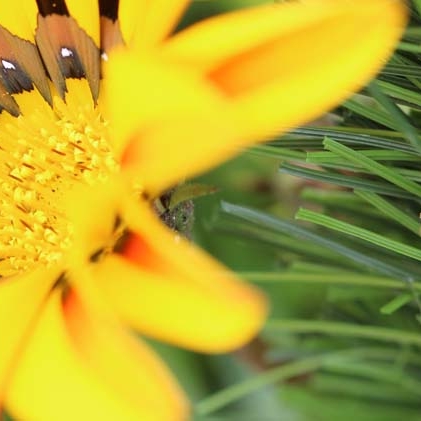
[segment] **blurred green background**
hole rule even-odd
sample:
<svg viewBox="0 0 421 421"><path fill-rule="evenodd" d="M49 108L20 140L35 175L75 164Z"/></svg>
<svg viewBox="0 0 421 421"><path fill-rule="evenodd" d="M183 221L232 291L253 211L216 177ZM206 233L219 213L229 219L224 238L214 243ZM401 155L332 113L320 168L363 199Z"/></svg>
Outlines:
<svg viewBox="0 0 421 421"><path fill-rule="evenodd" d="M267 292L272 304L270 320L259 338L238 353L220 356L199 355L156 343L152 343L172 368L194 403L196 420L271 420L302 421L365 420L369 421L421 420L421 352L419 286L421 271L418 261L368 243L354 237L306 222L295 222L294 216L301 205L358 226L369 229L416 249L420 249L418 216L420 199L397 192L388 203L412 220L412 233L403 228L398 216L394 219L354 193L352 188L337 187L333 178L328 184L318 181L315 174L306 177L292 166L297 162L305 162L308 152L323 152L326 135L339 140L344 133L351 138L351 146L363 151L374 148L374 140L382 138L386 143L377 145L376 154L383 147L392 154L410 144L406 125L392 124L401 117L388 105L410 106L405 112L418 138L421 106L408 92L421 91L421 65L417 53L409 57L402 49L377 79L406 90L393 95L388 91L385 103L378 104L380 112L386 112L392 123L383 125L365 110L344 106L335 110L340 126L337 131L328 128L294 133L270 145L268 149L256 147L193 181L215 187L218 192L195 200L194 241L218 259ZM198 0L193 2L180 28L212 15L265 2L254 0ZM339 164L332 159L325 167L331 176L358 176L363 184L376 179L377 174L351 172L348 164ZM415 181L421 180L420 159L393 160L393 155L388 164L410 173ZM409 6L413 9L412 30L405 41L421 45L418 5L416 1ZM375 91L364 91L365 100L379 101ZM413 145L417 157L421 158L421 148ZM369 190L375 199L380 190Z"/></svg>

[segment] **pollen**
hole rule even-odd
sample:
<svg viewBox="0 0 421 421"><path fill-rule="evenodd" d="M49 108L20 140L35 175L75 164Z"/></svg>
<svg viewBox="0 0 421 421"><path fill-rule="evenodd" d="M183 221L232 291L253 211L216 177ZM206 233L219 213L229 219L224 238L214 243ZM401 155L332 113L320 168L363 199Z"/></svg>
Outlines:
<svg viewBox="0 0 421 421"><path fill-rule="evenodd" d="M105 182L111 174L118 171L118 164L113 156L108 133L108 124L90 98L80 94L86 89L79 84L69 87L69 97L64 101L56 97L52 108L41 99L35 100L36 92L25 93L30 104L17 118L3 113L0 117L0 276L8 276L32 269L41 264L49 266L59 262L64 252L72 244L72 227L66 216L66 210L62 204L64 195L80 182L92 185ZM83 97L74 100L71 94L78 94ZM77 91L72 93L71 88Z"/></svg>

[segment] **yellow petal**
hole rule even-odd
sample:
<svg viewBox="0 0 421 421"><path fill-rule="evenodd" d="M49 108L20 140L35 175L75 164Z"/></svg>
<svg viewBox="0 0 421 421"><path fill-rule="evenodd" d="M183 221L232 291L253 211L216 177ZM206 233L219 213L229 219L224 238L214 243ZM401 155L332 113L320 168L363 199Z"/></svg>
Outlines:
<svg viewBox="0 0 421 421"><path fill-rule="evenodd" d="M380 68L391 53L405 26L405 7L402 2L395 0L355 0L311 0L304 2L287 2L283 4L273 4L239 11L204 21L176 35L165 46L165 55L173 60L198 69L232 99L239 126L245 139L268 136L274 131L285 130L315 117L341 102L353 91L362 87Z"/></svg>
<svg viewBox="0 0 421 421"><path fill-rule="evenodd" d="M142 59L131 56L127 53L112 56L107 70L106 108L112 117L113 137L120 157L129 143L125 158L130 157L139 181L150 193L155 194L179 180L205 170L233 156L241 148L310 120L337 104L373 76L390 53L404 27L404 13L401 3L393 0L356 1L359 6L346 0L310 0L304 3L294 2L248 9L212 19L188 29L165 43L160 58L144 55Z"/></svg>
<svg viewBox="0 0 421 421"><path fill-rule="evenodd" d="M223 96L218 93L211 84L206 83L196 73L177 66L172 66L151 56L140 58L134 53L113 54L106 69L106 83L104 87L106 115L112 116L111 127L113 144L117 155L121 157L127 145L130 144L130 150L126 150L125 159L133 164L138 181L152 194L169 187L185 177L204 170L239 151L235 146L237 139L230 121L225 118L228 104Z"/></svg>
<svg viewBox="0 0 421 421"><path fill-rule="evenodd" d="M67 216L72 226L74 239L72 247L68 250L66 255L68 267L77 267L84 266L89 260L92 255L100 249L108 245L112 237L113 229L116 219L119 214L119 200L123 193L118 190L119 186L111 179L107 184L95 186L96 187L80 185L75 186L73 190L66 192L62 199L62 207L67 210ZM101 212L91 212L92 209L101 209Z"/></svg>
<svg viewBox="0 0 421 421"><path fill-rule="evenodd" d="M18 2L11 2L7 0L0 0L0 25L7 29L13 34L19 37L33 42L34 38L38 11L35 0L21 0Z"/></svg>
<svg viewBox="0 0 421 421"><path fill-rule="evenodd" d="M145 49L156 44L165 38L175 25L181 14L191 0L120 0L119 11L119 19L124 40L132 47L135 47L140 50Z"/></svg>
<svg viewBox="0 0 421 421"><path fill-rule="evenodd" d="M113 135L112 139L118 152L122 151L133 135L138 131L146 131L150 125L171 123L191 115L192 119L198 115L209 112L223 106L222 97L209 85L205 83L195 73L176 66L168 68L168 63L160 61L151 55L141 58L134 52L122 51L112 55L104 70L105 74L105 82L103 92L107 115L112 116L111 127ZM180 136L180 132L174 134Z"/></svg>
<svg viewBox="0 0 421 421"><path fill-rule="evenodd" d="M97 1L90 1L70 0L66 0L66 4L69 11L70 16L74 18L82 29L93 39L97 46L99 46L99 26L100 22L99 17L99 9Z"/></svg>
<svg viewBox="0 0 421 421"><path fill-rule="evenodd" d="M2 338L0 349L0 402L4 393L5 383L12 372L22 348L31 332L38 315L41 311L43 305L46 300L50 289L58 277L60 271L54 270L42 270L23 275L7 278L3 278L0 283L0 330Z"/></svg>
<svg viewBox="0 0 421 421"><path fill-rule="evenodd" d="M250 340L258 331L265 320L267 309L266 300L257 289L244 283L226 269L191 244L162 225L147 207L136 206L131 210L127 210L125 217L136 234L131 236L125 246L121 256L111 255L95 266L93 277L122 317L142 333L177 345L204 352L226 352L241 346Z"/></svg>
<svg viewBox="0 0 421 421"><path fill-rule="evenodd" d="M122 162L123 169L131 180L140 183L148 194L154 197L188 177L198 174L237 154L239 150L237 137L229 123L225 125L220 121L201 115L196 117L194 116L181 118L176 121L172 120L164 124L157 124L149 127L143 131L139 130L131 137L132 141L125 151Z"/></svg>
<svg viewBox="0 0 421 421"><path fill-rule="evenodd" d="M211 352L224 352L243 345L257 333L265 319L267 310L266 300L257 289L243 283L227 270L191 244L166 228L149 207L150 205L133 196L131 188L120 182L111 183L91 189L79 189L74 192L77 196L69 196L69 217L74 227L75 243L68 261L76 272L89 263L94 289L126 320L141 332L157 338L194 349ZM112 250L116 240L113 228L117 215L130 230L136 233L131 242L125 244L124 254L105 257L103 253L98 259L89 259L95 251ZM88 281L79 276L74 279L74 285L84 296L95 295ZM102 209L101 214L86 212L87 208ZM111 249L108 245L113 238ZM84 206L74 206L79 202Z"/></svg>
<svg viewBox="0 0 421 421"><path fill-rule="evenodd" d="M66 297L64 313L68 328L76 347L94 370L100 375L103 380L117 390L120 395L135 405L139 405L142 411L148 411L147 406L156 419L169 420L181 420L187 418L187 403L185 397L176 384L161 361L145 344L131 337L119 327L95 316L92 311L88 314L87 309L74 291ZM140 400L138 394L142 395Z"/></svg>
<svg viewBox="0 0 421 421"><path fill-rule="evenodd" d="M63 310L61 291L56 290L52 295L21 357L7 391L6 406L17 419L50 421L83 419L90 420L149 420L170 421L183 419L182 411L170 414L165 406L168 393L168 384L164 382L161 395L156 395L165 373L148 349L126 342L112 327L102 323L99 330L97 324L90 325L91 320L80 309L77 302L73 301ZM129 387L136 383L141 388L131 392L130 396L124 396L121 392L126 387L120 383L126 374ZM148 375L154 395L144 389L144 382ZM129 363L135 358L139 359L133 367L133 377L128 373ZM103 349L104 340L108 337L110 349ZM122 366L122 373L117 374L118 366ZM99 361L92 361L95 352ZM144 370L137 380L133 378ZM170 404L169 409L176 408ZM87 331L79 331L85 327ZM133 396L137 391L136 400ZM83 325L87 320L88 326Z"/></svg>

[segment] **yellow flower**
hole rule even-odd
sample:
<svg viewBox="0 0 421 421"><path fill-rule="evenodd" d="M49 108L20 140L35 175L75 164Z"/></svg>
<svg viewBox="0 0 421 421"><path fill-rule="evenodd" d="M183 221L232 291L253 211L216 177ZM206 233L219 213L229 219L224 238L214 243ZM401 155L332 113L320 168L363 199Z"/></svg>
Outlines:
<svg viewBox="0 0 421 421"><path fill-rule="evenodd" d="M212 18L173 35L169 34L188 1L184 0L39 0L1 1L0 36L0 181L1 185L0 240L1 253L0 314L0 398L3 406L20 420L181 420L189 417L186 399L162 363L144 343L131 337L125 325L157 339L202 352L227 352L248 342L262 325L267 311L264 297L161 223L149 203L173 185L234 155L240 148L311 119L335 105L364 84L381 67L402 32L405 21L404 6L395 0L312 0L266 5Z"/></svg>

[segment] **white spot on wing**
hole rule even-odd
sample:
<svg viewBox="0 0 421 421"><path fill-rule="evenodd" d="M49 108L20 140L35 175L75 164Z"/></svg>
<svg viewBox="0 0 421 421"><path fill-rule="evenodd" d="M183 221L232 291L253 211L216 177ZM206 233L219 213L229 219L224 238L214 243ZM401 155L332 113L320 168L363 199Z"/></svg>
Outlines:
<svg viewBox="0 0 421 421"><path fill-rule="evenodd" d="M69 49L65 47L62 47L60 51L60 53L63 58L72 57L73 55L73 54L72 50Z"/></svg>
<svg viewBox="0 0 421 421"><path fill-rule="evenodd" d="M4 69L9 70L16 70L16 68L14 64L6 60L2 59L1 62Z"/></svg>
<svg viewBox="0 0 421 421"><path fill-rule="evenodd" d="M108 56L106 52L104 52L101 54L101 58L105 61L108 61Z"/></svg>

